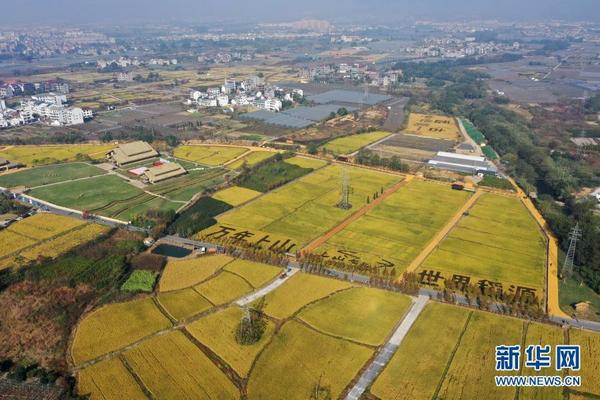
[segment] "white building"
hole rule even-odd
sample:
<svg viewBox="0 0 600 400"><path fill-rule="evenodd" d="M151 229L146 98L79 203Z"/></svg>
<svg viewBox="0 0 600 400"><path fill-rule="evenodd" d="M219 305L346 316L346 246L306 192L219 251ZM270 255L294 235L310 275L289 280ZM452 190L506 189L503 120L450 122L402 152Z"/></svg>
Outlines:
<svg viewBox="0 0 600 400"><path fill-rule="evenodd" d="M224 94L217 96L217 98L216 98L218 106L222 106L221 107L225 106L229 104L229 96L228 96Z"/></svg>

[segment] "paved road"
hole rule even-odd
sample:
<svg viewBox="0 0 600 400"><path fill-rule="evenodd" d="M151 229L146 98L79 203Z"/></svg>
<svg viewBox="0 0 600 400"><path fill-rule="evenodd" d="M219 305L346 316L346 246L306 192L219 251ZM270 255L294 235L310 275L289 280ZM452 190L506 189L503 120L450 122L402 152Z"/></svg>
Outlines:
<svg viewBox="0 0 600 400"><path fill-rule="evenodd" d="M356 400L360 399L362 395L377 377L390 360L421 312L427 303L430 297L420 295L414 303L400 324L396 329L390 339L379 352L373 361L362 374L358 381L345 398L347 400Z"/></svg>
<svg viewBox="0 0 600 400"><path fill-rule="evenodd" d="M284 283L295 274L301 270L295 268L291 268L287 273L285 277L277 279L268 285L240 299L234 303L240 306L244 306L251 303L260 298L266 295L280 286Z"/></svg>

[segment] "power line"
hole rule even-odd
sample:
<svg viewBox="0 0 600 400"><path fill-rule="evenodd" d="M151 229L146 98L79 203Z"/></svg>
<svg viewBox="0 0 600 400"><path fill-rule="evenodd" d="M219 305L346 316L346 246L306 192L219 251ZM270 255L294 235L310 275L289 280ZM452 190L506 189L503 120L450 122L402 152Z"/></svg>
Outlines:
<svg viewBox="0 0 600 400"><path fill-rule="evenodd" d="M574 264L574 260L576 248L577 241L581 238L582 234L580 227L578 222L575 227L570 231L569 236L570 241L568 250L563 264L562 271L563 275L568 277L572 276L573 272Z"/></svg>

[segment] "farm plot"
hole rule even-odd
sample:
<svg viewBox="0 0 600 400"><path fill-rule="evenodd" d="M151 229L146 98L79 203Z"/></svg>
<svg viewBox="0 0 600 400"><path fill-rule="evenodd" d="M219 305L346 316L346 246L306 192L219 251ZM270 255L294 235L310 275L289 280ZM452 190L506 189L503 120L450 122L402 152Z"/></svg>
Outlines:
<svg viewBox="0 0 600 400"><path fill-rule="evenodd" d="M535 221L517 197L505 196L493 194L484 194L439 245L437 249L426 259L423 265L424 269L442 272L442 276L451 276L455 274L471 277L471 282L482 279L503 284L506 289L510 285L520 286L540 290L544 287L546 254L546 240Z"/></svg>
<svg viewBox="0 0 600 400"><path fill-rule="evenodd" d="M265 296L265 306L263 311L268 315L278 319L284 319L290 317L303 307L308 304L323 298L335 292L353 287L350 283L307 274L300 273L295 275L274 291Z"/></svg>
<svg viewBox="0 0 600 400"><path fill-rule="evenodd" d="M347 136L334 139L321 146L321 148L324 148L336 154L351 154L370 144L382 139L392 134L389 132L376 131L376 132L363 133L361 134Z"/></svg>
<svg viewBox="0 0 600 400"><path fill-rule="evenodd" d="M436 139L417 135L398 133L373 147L370 149L382 157L390 157L395 156L399 157L403 160L422 162L429 160L439 151L448 151L452 149L456 143L454 140Z"/></svg>
<svg viewBox="0 0 600 400"><path fill-rule="evenodd" d="M79 364L123 347L157 331L166 328L172 324L158 309L150 297L123 303L118 303L105 306L84 317L77 327L72 346L71 352L74 363Z"/></svg>
<svg viewBox="0 0 600 400"><path fill-rule="evenodd" d="M206 355L179 331L175 331L167 334L158 336L124 353L124 358L146 387L159 399L230 399L239 398L240 392L227 377Z"/></svg>
<svg viewBox="0 0 600 400"><path fill-rule="evenodd" d="M248 148L231 146L215 146L193 145L185 145L177 147L174 151L174 156L180 158L211 166L215 166L222 165L249 151Z"/></svg>
<svg viewBox="0 0 600 400"><path fill-rule="evenodd" d="M324 166L328 163L323 160L299 156L295 156L284 160L286 163L298 166L298 167L310 169L317 169Z"/></svg>
<svg viewBox="0 0 600 400"><path fill-rule="evenodd" d="M469 197L469 193L453 190L448 186L421 180L413 180L404 187L394 193L359 219L353 222L343 230L331 238L322 246L315 253L349 262L364 262L394 275L399 275L435 235L460 208Z"/></svg>
<svg viewBox="0 0 600 400"><path fill-rule="evenodd" d="M24 186L28 188L61 182L101 175L106 172L94 166L84 163L68 163L34 168L0 176L0 186L9 188L13 187Z"/></svg>
<svg viewBox="0 0 600 400"><path fill-rule="evenodd" d="M238 182L239 186L249 189L262 192L267 192L273 189L281 186L288 182L299 178L311 172L313 169L302 168L298 166L281 161L277 161L262 165L254 169L251 174L243 176L243 178Z"/></svg>
<svg viewBox="0 0 600 400"><path fill-rule="evenodd" d="M234 259L225 255L212 255L197 258L175 261L177 260L169 260L162 274L159 286L161 292L167 292L192 287L207 279L213 275L225 265Z"/></svg>
<svg viewBox="0 0 600 400"><path fill-rule="evenodd" d="M262 193L257 191L245 188L238 186L233 186L222 190L216 193L212 197L215 199L222 201L231 205L235 207L239 205L247 202L261 195Z"/></svg>
<svg viewBox="0 0 600 400"><path fill-rule="evenodd" d="M10 160L14 162L19 162L29 166L52 164L60 162L74 161L80 157L89 157L96 160L103 159L108 151L115 146L111 144L88 144L72 145L62 144L60 145L36 145L14 146L8 146L0 149L0 157Z"/></svg>
<svg viewBox="0 0 600 400"><path fill-rule="evenodd" d="M231 163L227 164L227 168L235 170L241 169L244 165L250 167L251 167L272 157L277 153L266 151L252 151L252 152Z"/></svg>
<svg viewBox="0 0 600 400"><path fill-rule="evenodd" d="M78 393L82 395L90 394L90 400L111 400L120 398L124 398L134 400L145 400L147 398L141 388L123 364L121 360L117 358L113 358L97 363L78 372Z"/></svg>
<svg viewBox="0 0 600 400"><path fill-rule="evenodd" d="M332 335L346 338L366 344L375 346L382 345L386 338L397 324L404 316L410 304L408 297L394 293L377 289L367 288L354 288L337 293L309 306L298 314L298 318L319 330Z"/></svg>
<svg viewBox="0 0 600 400"><path fill-rule="evenodd" d="M216 353L242 377L246 377L257 355L269 341L275 329L275 324L267 319L267 326L264 333L259 341L250 345L240 345L235 338L235 333L238 325L244 314L243 310L237 307L231 307L210 315L190 324L186 328L195 338Z"/></svg>
<svg viewBox="0 0 600 400"><path fill-rule="evenodd" d="M451 359L453 352L468 319L470 312L465 309L439 303L430 303L425 308L386 367L371 388L371 393L383 400L429 400L433 398L439 382L443 379L445 370Z"/></svg>
<svg viewBox="0 0 600 400"><path fill-rule="evenodd" d="M367 197L399 181L400 177L353 167L345 168L335 165L322 168L297 180L292 183L279 188L243 206L221 215L216 225L201 232L198 236L210 239L234 239L241 232L246 232L242 239L270 247L279 247L288 251L296 251L312 239L316 238L335 226L358 209L365 205ZM336 207L340 200L340 181L343 171L347 174L352 189L350 196L351 210L346 210Z"/></svg>
<svg viewBox="0 0 600 400"><path fill-rule="evenodd" d="M277 400L282 399L309 399L317 384L329 390L331 398L338 398L343 390L373 353L372 349L343 340L321 334L295 321L291 321L286 323L260 355L251 373L248 385L248 398L253 399Z"/></svg>
<svg viewBox="0 0 600 400"><path fill-rule="evenodd" d="M225 266L224 270L239 276L246 280L249 284L255 288L257 288L265 285L272 280L282 272L282 269L277 267L261 263L237 259Z"/></svg>
<svg viewBox="0 0 600 400"><path fill-rule="evenodd" d="M40 213L24 219L8 227L7 230L34 240L45 240L85 224L84 221L77 219L54 214Z"/></svg>
<svg viewBox="0 0 600 400"><path fill-rule="evenodd" d="M474 312L460 340L460 344L455 353L436 397L445 399L484 398L489 400L514 398L516 388L495 386L494 376L498 374L495 368L495 346L521 343L523 332L523 322L519 320L510 318L501 318L491 314ZM511 373L502 372L507 376Z"/></svg>
<svg viewBox="0 0 600 400"><path fill-rule="evenodd" d="M157 295L157 298L159 302L174 319L179 320L185 319L205 311L211 308L214 305L192 288L188 288L169 292L162 292Z"/></svg>
<svg viewBox="0 0 600 400"><path fill-rule="evenodd" d="M433 115L414 113L410 113L406 132L433 138L437 139L458 140L461 138L461 133L455 120L450 117L439 115Z"/></svg>
<svg viewBox="0 0 600 400"><path fill-rule="evenodd" d="M245 280L237 275L226 271L221 271L217 276L194 287L195 290L215 305L222 305L253 291L254 288Z"/></svg>
<svg viewBox="0 0 600 400"><path fill-rule="evenodd" d="M569 332L569 344L577 345L581 345L581 371L575 372L572 375L581 375L582 385L575 390L594 395L596 397L600 396L600 375L598 372L598 360L600 360L600 334L579 330L571 329Z"/></svg>

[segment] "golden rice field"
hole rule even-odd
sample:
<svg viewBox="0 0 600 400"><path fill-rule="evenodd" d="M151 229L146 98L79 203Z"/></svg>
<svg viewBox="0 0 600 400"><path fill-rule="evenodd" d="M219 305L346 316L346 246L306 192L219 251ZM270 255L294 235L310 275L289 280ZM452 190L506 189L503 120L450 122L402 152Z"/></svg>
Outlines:
<svg viewBox="0 0 600 400"><path fill-rule="evenodd" d="M161 292L171 291L191 287L207 279L218 271L225 265L233 260L231 257L219 254L220 255L212 255L189 259L181 260L169 260L162 274L159 286Z"/></svg>
<svg viewBox="0 0 600 400"><path fill-rule="evenodd" d="M236 186L232 186L217 192L212 196L214 199L222 201L231 205L235 207L247 202L261 195L261 192L256 191L242 187Z"/></svg>
<svg viewBox="0 0 600 400"><path fill-rule="evenodd" d="M334 139L321 146L331 152L337 155L342 154L350 154L355 152L368 145L391 135L390 132L377 131L347 136Z"/></svg>
<svg viewBox="0 0 600 400"><path fill-rule="evenodd" d="M145 298L123 303L116 303L100 308L85 316L77 326L71 350L73 361L77 365L95 358L132 343L159 330L167 328L171 325L170 321L161 313L151 298Z"/></svg>
<svg viewBox="0 0 600 400"><path fill-rule="evenodd" d="M249 151L246 147L222 146L189 145L178 146L174 151L174 155L175 157L211 166L215 166L222 165L240 156Z"/></svg>
<svg viewBox="0 0 600 400"><path fill-rule="evenodd" d="M581 376L582 382L582 386L576 390L591 394L597 397L600 396L600 334L581 330L571 329L569 332L569 344L577 345L581 345L581 370L572 374Z"/></svg>
<svg viewBox="0 0 600 400"><path fill-rule="evenodd" d="M40 213L24 219L8 227L7 230L29 238L35 240L43 240L47 239L74 228L85 224L85 221L77 219L54 214Z"/></svg>
<svg viewBox="0 0 600 400"><path fill-rule="evenodd" d="M480 278L504 284L506 290L510 284L520 285L537 289L540 297L545 284L546 250L546 239L536 222L525 207L517 197L486 193L480 197L470 210L461 219L423 264L423 268L439 271L446 277L455 274L470 276L474 284Z"/></svg>
<svg viewBox="0 0 600 400"><path fill-rule="evenodd" d="M362 343L375 346L382 345L389 334L402 318L411 304L409 297L388 291L370 288L355 288L339 292L309 306L300 312L296 317L323 332Z"/></svg>
<svg viewBox="0 0 600 400"><path fill-rule="evenodd" d="M441 115L434 115L414 113L410 113L408 120L408 125L404 132L408 133L425 136L438 139L442 139L457 140L461 139L461 133L455 119L454 118Z"/></svg>
<svg viewBox="0 0 600 400"><path fill-rule="evenodd" d="M77 375L78 381L78 392L82 395L90 394L90 400L108 400L120 398L124 398L134 400L145 400L147 398L141 388L119 358L114 358L105 360L79 371Z"/></svg>
<svg viewBox="0 0 600 400"><path fill-rule="evenodd" d="M162 292L157 295L157 299L171 317L177 320L186 319L209 309L214 305L192 288L187 288L185 289L167 292Z"/></svg>
<svg viewBox="0 0 600 400"><path fill-rule="evenodd" d="M221 271L217 276L194 287L195 290L215 305L222 305L253 291L254 288L242 278L232 273L225 271Z"/></svg>
<svg viewBox="0 0 600 400"><path fill-rule="evenodd" d="M72 145L64 144L59 145L34 145L10 146L0 147L0 157L16 162L19 162L29 166L41 165L67 161L74 161L78 155L88 156L95 160L103 159L108 151L115 146L111 144L76 144Z"/></svg>
<svg viewBox="0 0 600 400"><path fill-rule="evenodd" d="M265 306L264 311L266 314L278 319L288 318L294 314L304 306L329 295L334 292L353 287L350 283L302 273L294 275L276 290L265 296Z"/></svg>
<svg viewBox="0 0 600 400"><path fill-rule="evenodd" d="M224 270L240 276L255 288L257 288L265 285L276 277L282 272L281 268L261 263L238 259L228 264L224 268Z"/></svg>
<svg viewBox="0 0 600 400"><path fill-rule="evenodd" d="M124 358L143 383L157 399L236 399L240 397L240 392L221 370L195 345L179 331L174 331L164 335L157 336L124 353Z"/></svg>
<svg viewBox="0 0 600 400"><path fill-rule="evenodd" d="M10 231L7 229L3 229L5 230L0 231L0 269L2 269L1 265L2 265L1 261L3 258L20 250L36 243L36 241Z"/></svg>
<svg viewBox="0 0 600 400"><path fill-rule="evenodd" d="M257 355L270 340L275 328L275 324L271 321L267 321L267 327L263 335L259 341L250 345L240 345L235 339L235 330L244 313L243 309L233 306L203 318L190 324L186 328L195 338L213 351L232 367L240 376L246 377Z"/></svg>
<svg viewBox="0 0 600 400"><path fill-rule="evenodd" d="M310 398L312 392L317 384L329 388L332 399L337 399L343 390L350 382L373 353L372 349L340 339L319 333L295 321L290 321L274 336L272 341L260 355L252 372L248 384L248 398L266 400L305 400Z"/></svg>
<svg viewBox="0 0 600 400"><path fill-rule="evenodd" d="M226 165L228 169L229 168L235 170L241 169L245 165L251 167L274 156L277 153L268 151L252 151L252 152L233 162Z"/></svg>

